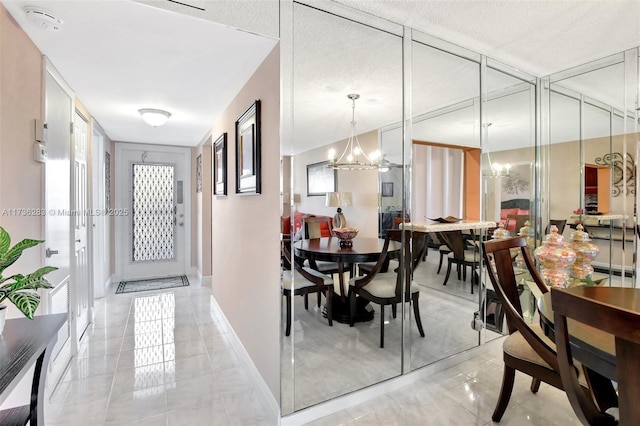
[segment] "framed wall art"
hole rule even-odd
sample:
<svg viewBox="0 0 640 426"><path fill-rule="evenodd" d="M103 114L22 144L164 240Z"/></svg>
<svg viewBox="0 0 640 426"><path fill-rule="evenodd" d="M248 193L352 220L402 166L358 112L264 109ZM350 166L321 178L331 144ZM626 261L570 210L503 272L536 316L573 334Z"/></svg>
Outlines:
<svg viewBox="0 0 640 426"><path fill-rule="evenodd" d="M394 191L394 186L393 182L382 182L381 185L381 196L384 197L393 197Z"/></svg>
<svg viewBox="0 0 640 426"><path fill-rule="evenodd" d="M202 154L199 154L196 159L196 193L201 193L202 191Z"/></svg>
<svg viewBox="0 0 640 426"><path fill-rule="evenodd" d="M257 194L261 193L261 153L260 120L260 100L256 100L238 119L235 124L236 136L236 193L245 194Z"/></svg>
<svg viewBox="0 0 640 426"><path fill-rule="evenodd" d="M337 170L328 167L329 161L317 163L307 165L307 196L325 196L327 192L336 192L337 184Z"/></svg>
<svg viewBox="0 0 640 426"><path fill-rule="evenodd" d="M213 159L213 194L219 196L227 196L227 133L225 132L214 142Z"/></svg>

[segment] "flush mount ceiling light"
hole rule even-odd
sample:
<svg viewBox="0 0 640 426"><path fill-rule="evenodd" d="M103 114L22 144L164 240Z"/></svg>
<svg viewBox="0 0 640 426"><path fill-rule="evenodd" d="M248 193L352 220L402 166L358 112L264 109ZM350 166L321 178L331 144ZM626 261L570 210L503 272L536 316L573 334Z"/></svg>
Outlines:
<svg viewBox="0 0 640 426"><path fill-rule="evenodd" d="M55 32L60 32L64 21L56 16L51 12L41 8L32 6L28 6L24 8L25 14L28 21L35 26L44 30Z"/></svg>
<svg viewBox="0 0 640 426"><path fill-rule="evenodd" d="M156 127L164 125L171 116L171 113L163 110L146 108L138 110L138 111L144 121L151 126Z"/></svg>
<svg viewBox="0 0 640 426"><path fill-rule="evenodd" d="M380 157L380 152L376 151L369 156L362 150L357 137L355 115L355 101L361 96L358 94L350 94L346 96L352 100L352 120L350 124L350 134L345 148L341 156L337 159L335 149L330 149L328 154L330 162L329 168L341 170L367 170L376 169L380 166L377 162Z"/></svg>

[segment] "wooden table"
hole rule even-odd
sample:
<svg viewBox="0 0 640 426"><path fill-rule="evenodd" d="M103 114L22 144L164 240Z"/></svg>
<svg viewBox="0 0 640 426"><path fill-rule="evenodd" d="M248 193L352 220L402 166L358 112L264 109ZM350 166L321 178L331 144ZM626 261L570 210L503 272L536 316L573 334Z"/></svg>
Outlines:
<svg viewBox="0 0 640 426"><path fill-rule="evenodd" d="M639 424L640 419L634 419L629 422L638 411L634 409L633 404L640 404L640 387L637 383L640 379L633 371L637 371L640 354L635 353L630 356L616 356L615 341L614 335L567 318L567 325L570 337L571 350L574 358L587 367L587 375L591 369L607 379L618 382L620 389L627 393L627 397L619 399L620 419L626 419L628 424ZM571 289L572 293L609 305L631 311L640 312L640 289L613 287L576 287ZM551 291L539 299L538 306L541 324L546 335L553 339L554 315L551 300ZM597 400L602 395L598 395L598 389L592 389ZM631 401L631 406L624 401ZM619 376L618 371L624 372Z"/></svg>
<svg viewBox="0 0 640 426"><path fill-rule="evenodd" d="M37 316L32 320L22 318L6 320L5 326L0 339L0 404L4 401L15 387L25 375L31 366L35 365L31 396L31 404L0 411L0 424L24 424L28 418L31 426L44 425L44 404L45 380L48 363L51 353L57 340L58 331L67 320L68 315L60 314Z"/></svg>
<svg viewBox="0 0 640 426"><path fill-rule="evenodd" d="M294 243L294 253L301 258L319 261L337 262L338 266L340 293L340 299L342 303L338 303L334 300L333 306L334 320L344 323L349 321L349 307L346 298L347 294L344 281L344 264L353 265L360 262L377 262L384 245L384 239L361 237L355 237L352 247L340 247L338 238L332 237L322 237L324 238L302 240ZM393 241L389 241L388 253L398 252L401 247L400 243ZM365 320L371 315L356 315L356 321ZM358 310L362 313L362 306L358 305Z"/></svg>

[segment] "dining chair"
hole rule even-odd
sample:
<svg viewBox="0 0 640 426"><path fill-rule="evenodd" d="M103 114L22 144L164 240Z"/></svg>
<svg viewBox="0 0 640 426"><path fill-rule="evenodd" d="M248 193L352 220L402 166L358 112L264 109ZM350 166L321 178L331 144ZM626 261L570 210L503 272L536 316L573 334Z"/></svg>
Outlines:
<svg viewBox="0 0 640 426"><path fill-rule="evenodd" d="M332 302L334 291L334 280L329 276L321 273L311 268L302 266L296 262L291 262L291 255L288 246L283 242L281 245L283 254L288 263L295 268L292 270L283 268L282 287L282 292L285 297L286 309L286 336L290 336L291 324L291 295L300 295L304 297L304 304L305 310L308 310L308 295L311 293L317 293L317 307L321 308L321 294L325 294L326 300L326 309L329 326L332 326Z"/></svg>
<svg viewBox="0 0 640 426"><path fill-rule="evenodd" d="M567 223L566 219L562 220L558 220L550 219L549 224L545 229L545 235L549 233L551 226L555 225L557 228L560 235L563 233Z"/></svg>
<svg viewBox="0 0 640 426"><path fill-rule="evenodd" d="M314 239L322 237L322 225L324 222L331 232L332 219L328 217L307 216L303 218L304 236L305 239ZM319 261L310 259L305 261L308 266L315 270L328 275L338 274L339 270L338 263L329 261ZM344 271L350 271L350 265L344 265Z"/></svg>
<svg viewBox="0 0 640 426"><path fill-rule="evenodd" d="M413 282L413 273L422 260L424 253L427 249L427 233L419 232L408 229L398 230L387 230L382 251L374 268L369 274L352 278L349 282L350 314L350 326L354 325L354 314L356 307L356 296L360 297L380 305L380 348L384 348L384 305L392 305L392 316L396 317L398 303L406 302L412 301L416 325L421 337L425 337L419 310L419 297L420 293L418 285ZM400 265L406 266L393 269L389 268L389 272L381 272L388 255L388 250L390 241L402 242Z"/></svg>
<svg viewBox="0 0 640 426"><path fill-rule="evenodd" d="M448 263L447 270L443 285L447 285L451 272L452 265L456 265L457 269L458 279L460 280L462 271L462 280L466 281L467 272L466 271L467 266L471 268L471 294L474 293L475 274L473 272L479 264L480 256L477 246L468 246L463 236L462 231L458 230L440 232L439 235L451 251L447 256Z"/></svg>
<svg viewBox="0 0 640 426"><path fill-rule="evenodd" d="M531 391L537 393L541 381L563 390L554 343L545 336L540 326L527 323L524 318L520 300L520 290L516 280L511 250L516 248L520 250L531 278L541 293L547 293L548 289L542 280L528 251L525 237L514 237L508 239L483 242L482 246L486 269L495 292L501 301L506 316L509 335L503 342L504 373L500 394L492 418L496 422L500 421L508 405L513 388L516 370L532 377Z"/></svg>
<svg viewBox="0 0 640 426"><path fill-rule="evenodd" d="M569 400L574 411L584 425L640 425L640 383L638 379L640 372L640 313L618 307L589 298L587 294L577 295L570 289L551 288L551 295L554 318L554 330L561 378ZM604 406L590 396L581 391L576 374L572 366L575 362L574 349L581 345L577 342L571 342L567 320L587 325L610 334L615 339L616 377L618 393L619 423L611 410L603 410ZM606 291L607 288L588 288L595 291Z"/></svg>
<svg viewBox="0 0 640 426"><path fill-rule="evenodd" d="M515 231L514 232L516 236L520 230L524 225L527 220L529 220L529 215L507 214L507 217L505 225L505 229L511 230ZM512 223L514 228L512 230L511 228Z"/></svg>
<svg viewBox="0 0 640 426"><path fill-rule="evenodd" d="M376 262L362 262L358 264L358 271L359 275L365 275L370 273L374 269ZM390 266L393 270L399 266L398 256L394 254L390 254L386 264L381 271L385 273ZM407 218L399 217L394 217L393 220L393 229L400 229L400 224L404 223L408 223L411 221Z"/></svg>

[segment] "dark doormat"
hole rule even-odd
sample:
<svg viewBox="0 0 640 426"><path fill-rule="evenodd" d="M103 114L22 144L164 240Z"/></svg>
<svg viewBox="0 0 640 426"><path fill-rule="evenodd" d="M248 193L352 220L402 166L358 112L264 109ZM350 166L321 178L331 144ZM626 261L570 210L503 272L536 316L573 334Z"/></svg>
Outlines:
<svg viewBox="0 0 640 426"><path fill-rule="evenodd" d="M167 277L142 280L128 281L121 281L117 287L116 294L123 293L127 293L171 288L178 287L189 286L189 282L186 276L182 274L182 276Z"/></svg>

